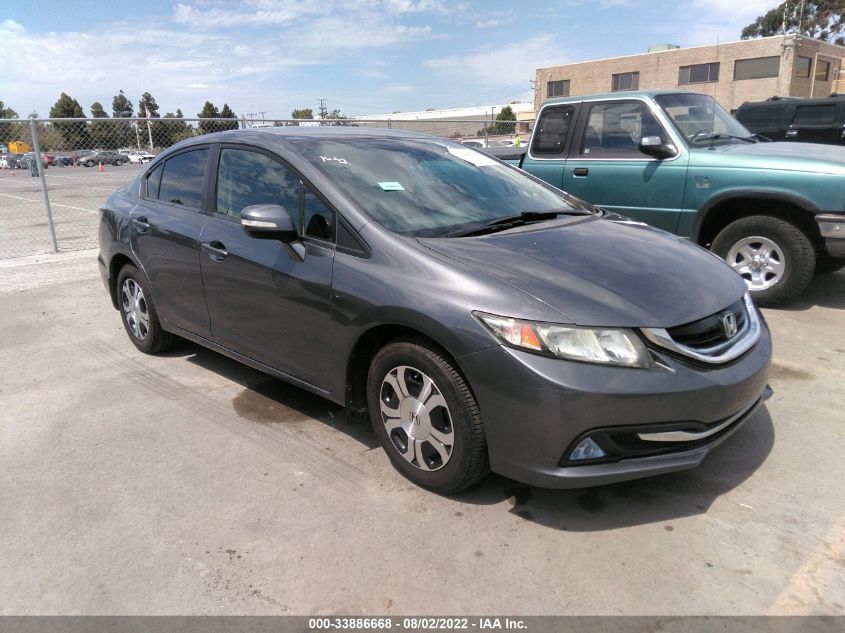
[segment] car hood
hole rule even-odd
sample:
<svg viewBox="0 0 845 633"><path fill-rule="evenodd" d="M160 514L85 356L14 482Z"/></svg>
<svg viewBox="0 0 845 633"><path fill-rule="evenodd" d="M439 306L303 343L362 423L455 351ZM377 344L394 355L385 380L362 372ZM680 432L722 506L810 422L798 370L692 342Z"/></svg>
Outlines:
<svg viewBox="0 0 845 633"><path fill-rule="evenodd" d="M706 165L783 170L845 175L845 147L821 144L793 142L761 142L759 143L733 143L715 146L711 149L704 147L697 147L691 153L691 165Z"/></svg>
<svg viewBox="0 0 845 633"><path fill-rule="evenodd" d="M417 239L423 246L479 270L536 298L558 311L570 322L581 325L629 327L671 327L691 322L724 309L746 293L746 283L717 257L688 241L639 223L593 218L580 218L560 225L539 227L535 225L481 237ZM511 316L519 317L519 306L514 306Z"/></svg>

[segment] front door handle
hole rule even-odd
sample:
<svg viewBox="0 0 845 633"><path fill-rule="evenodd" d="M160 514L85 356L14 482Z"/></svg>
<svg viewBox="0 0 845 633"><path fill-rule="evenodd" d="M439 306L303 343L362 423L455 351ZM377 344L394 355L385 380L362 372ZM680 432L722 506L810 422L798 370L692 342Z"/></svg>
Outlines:
<svg viewBox="0 0 845 633"><path fill-rule="evenodd" d="M579 177L585 177L589 174L589 169L585 167L576 167L578 168L574 168L573 172L574 176Z"/></svg>
<svg viewBox="0 0 845 633"><path fill-rule="evenodd" d="M140 233L144 233L148 231L150 227L149 222L146 217L138 217L130 219L130 224Z"/></svg>
<svg viewBox="0 0 845 633"><path fill-rule="evenodd" d="M225 245L218 241L213 241L211 242L205 242L201 243L201 247L213 261L222 261L229 255L225 248Z"/></svg>

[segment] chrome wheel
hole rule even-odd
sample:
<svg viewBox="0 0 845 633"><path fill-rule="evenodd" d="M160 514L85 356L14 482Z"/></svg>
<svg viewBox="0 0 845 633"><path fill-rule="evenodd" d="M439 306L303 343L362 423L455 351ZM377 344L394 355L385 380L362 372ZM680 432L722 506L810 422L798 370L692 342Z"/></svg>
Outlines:
<svg viewBox="0 0 845 633"><path fill-rule="evenodd" d="M124 281L121 291L121 303L125 318L130 330L135 337L140 340L144 340L147 336L149 332L150 319L146 300L142 288L133 278L129 278Z"/></svg>
<svg viewBox="0 0 845 633"><path fill-rule="evenodd" d="M751 236L740 240L731 247L726 258L727 263L741 276L745 279L748 286L752 291L765 290L772 287L780 281L785 271L785 256L780 247L773 241L767 238L759 236Z"/></svg>
<svg viewBox="0 0 845 633"><path fill-rule="evenodd" d="M416 368L402 365L390 370L382 381L379 397L382 421L393 446L406 461L423 471L437 471L447 464L452 454L454 443L454 432L450 411L445 399L431 378Z"/></svg>

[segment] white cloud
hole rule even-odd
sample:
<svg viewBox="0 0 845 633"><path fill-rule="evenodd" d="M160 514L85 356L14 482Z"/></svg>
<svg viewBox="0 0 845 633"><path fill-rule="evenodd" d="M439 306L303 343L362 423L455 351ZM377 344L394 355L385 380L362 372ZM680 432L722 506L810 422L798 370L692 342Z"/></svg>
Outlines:
<svg viewBox="0 0 845 633"><path fill-rule="evenodd" d="M382 90L386 92L395 93L406 93L413 92L417 89L414 85L408 84L393 84L385 87Z"/></svg>
<svg viewBox="0 0 845 633"><path fill-rule="evenodd" d="M488 19L476 21L474 25L476 29L482 29L493 28L507 24L506 20L493 18Z"/></svg>
<svg viewBox="0 0 845 633"><path fill-rule="evenodd" d="M446 73L459 74L472 84L496 87L506 86L518 86L519 82L524 82L526 91L535 74L535 70L539 67L566 63L568 60L559 35L549 34L540 34L508 44L493 45L471 51L466 54L427 60L424 66Z"/></svg>
<svg viewBox="0 0 845 633"><path fill-rule="evenodd" d="M182 107L187 115L198 105L189 103L202 88L202 100L224 101L247 108L277 100L283 90L285 100L300 98L298 87L278 81L295 67L346 62L356 55L368 55L375 51L439 36L425 23L426 11L448 10L446 3L362 0L353 4L331 0L256 0L236 5L210 0L176 5L170 21L140 28L137 22L109 22L81 31L48 32L32 31L10 19L0 21L0 38L5 50L15 50L15 61L5 65L0 75L0 92L7 104L20 112L35 108L43 116L63 90L77 99L86 111L95 99L109 106L111 96L122 88L135 104L143 91L151 91L164 111ZM388 75L376 61L362 63L372 78L387 79ZM401 15L417 12L412 24L403 23ZM253 28L249 23L273 24L271 29ZM229 29L229 19L243 26Z"/></svg>

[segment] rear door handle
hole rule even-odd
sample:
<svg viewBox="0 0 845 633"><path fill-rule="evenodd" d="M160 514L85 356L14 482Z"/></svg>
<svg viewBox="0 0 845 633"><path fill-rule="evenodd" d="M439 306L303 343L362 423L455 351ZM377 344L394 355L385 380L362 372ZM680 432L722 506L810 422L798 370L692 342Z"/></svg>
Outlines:
<svg viewBox="0 0 845 633"><path fill-rule="evenodd" d="M589 169L584 167L576 167L578 168L574 168L573 172L574 176L579 177L585 177L589 174Z"/></svg>
<svg viewBox="0 0 845 633"><path fill-rule="evenodd" d="M150 227L150 225L146 217L139 217L130 219L130 224L140 233L144 233L148 231Z"/></svg>
<svg viewBox="0 0 845 633"><path fill-rule="evenodd" d="M213 261L222 261L229 255L225 248L225 245L218 241L213 241L211 242L205 242L201 243L201 247Z"/></svg>

